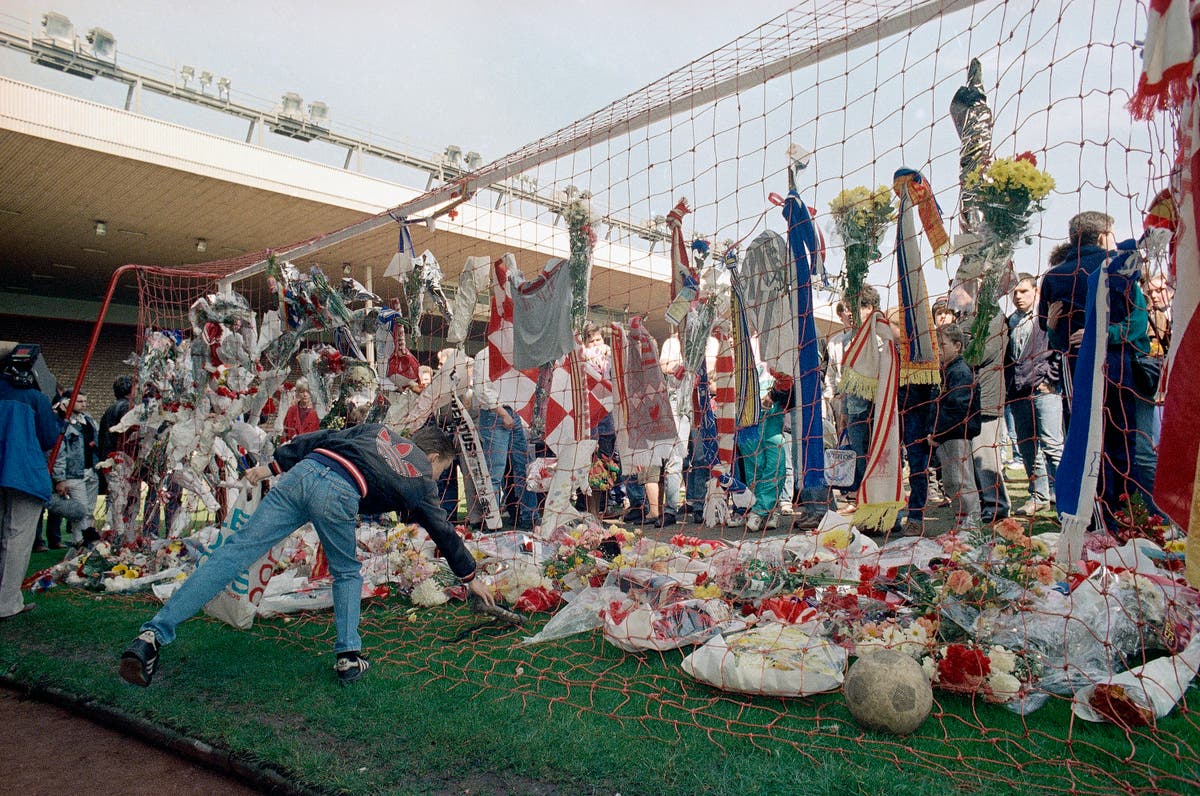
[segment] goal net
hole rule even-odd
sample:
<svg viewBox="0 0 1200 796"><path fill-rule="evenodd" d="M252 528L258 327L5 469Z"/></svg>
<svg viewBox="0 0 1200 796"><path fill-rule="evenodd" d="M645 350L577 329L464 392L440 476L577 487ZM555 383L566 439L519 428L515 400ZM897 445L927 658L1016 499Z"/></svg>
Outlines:
<svg viewBox="0 0 1200 796"><path fill-rule="evenodd" d="M384 213L305 241L195 268L207 275L140 279L141 364L185 341L196 365L174 389L204 403L232 435L232 412L278 444L301 377L328 428L365 416L408 427L437 421L463 436L459 498L446 497L454 519L538 551L518 562L485 545L499 589L574 590L578 599L548 622L542 638L596 598L587 636L518 647L511 636L478 643L470 665L441 652L436 620L396 630L385 612L365 613L377 659L410 668L409 646L421 645L431 677L490 687L526 701L604 715L663 741L700 731L729 749L784 748L813 762L866 757L915 765L927 782L1020 788L1033 775L1041 786L1091 792L1138 788L1180 789L1195 773L1195 719L1185 700L1167 716L1195 672L1195 595L1176 578L1180 534L1153 504L1156 389L1135 386L1134 354L1168 342L1160 298L1169 287L1167 238L1142 233L1172 215L1169 199L1178 120L1133 121L1126 107L1139 74L1148 9L1141 3L861 0L840 4L807 2L578 122L473 171L451 159L427 192ZM767 698L838 690L849 663L884 647L906 657L934 683L934 714L910 741L857 731L839 695L787 703ZM885 728L919 710L902 699L859 698L846 689L853 714ZM284 644L319 642L323 614L264 629ZM899 665L872 678L872 691L907 688ZM1100 733L1071 720L1071 713L1119 723L1125 731ZM235 460L255 435L225 439ZM617 668L613 646L645 655ZM1073 279L1046 276L1062 262L1077 264ZM736 612L758 624L736 631Z"/></svg>

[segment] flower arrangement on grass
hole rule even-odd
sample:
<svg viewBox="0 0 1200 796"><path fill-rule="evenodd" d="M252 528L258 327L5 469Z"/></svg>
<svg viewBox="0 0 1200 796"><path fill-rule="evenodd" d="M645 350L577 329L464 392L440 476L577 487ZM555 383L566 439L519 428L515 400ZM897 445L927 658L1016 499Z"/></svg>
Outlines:
<svg viewBox="0 0 1200 796"><path fill-rule="evenodd" d="M857 297L862 291L870 264L882 256L879 248L885 230L897 218L893 191L890 186L881 185L872 190L862 186L845 189L831 200L828 210L833 219L835 229L845 244L845 270L843 275L845 292L852 304L857 304Z"/></svg>
<svg viewBox="0 0 1200 796"><path fill-rule="evenodd" d="M622 555L624 550L635 544L639 535L635 532L616 525L605 528L597 523L581 522L570 529L559 528L552 537L558 545L553 556L545 562L543 569L545 576L559 586L570 588L583 584L599 585L606 573ZM633 563L626 556L620 559L618 566Z"/></svg>
<svg viewBox="0 0 1200 796"><path fill-rule="evenodd" d="M1054 565L1054 556L1043 540L1031 538L1026 526L1016 520L1009 518L997 522L993 531L1002 539L992 546L991 554L986 567L990 574L1027 589L1036 583L1046 587L1057 583L1063 573Z"/></svg>
<svg viewBox="0 0 1200 796"><path fill-rule="evenodd" d="M1022 652L1012 651L996 645L985 648L979 645L954 643L940 647L921 661L922 665L933 686L942 690L969 695L980 695L988 702L1007 703L1019 699L1028 693L1041 674L1042 667L1035 658Z"/></svg>
<svg viewBox="0 0 1200 796"><path fill-rule="evenodd" d="M881 649L891 649L908 655L918 660L928 653L936 638L938 623L935 618L906 616L889 618L864 622L854 627L853 637L855 654L862 656Z"/></svg>
<svg viewBox="0 0 1200 796"><path fill-rule="evenodd" d="M1123 507L1114 512L1115 527L1114 534L1122 543L1139 538L1148 539L1165 549L1172 531L1172 526L1162 515L1151 511L1142 494L1136 493L1132 495L1124 494L1119 497Z"/></svg>
<svg viewBox="0 0 1200 796"><path fill-rule="evenodd" d="M981 361L992 321L999 309L998 294L1000 279L1008 265L1018 241L1026 238L1033 216L1044 209L1042 203L1055 186L1055 180L1046 172L1039 170L1036 157L1030 152L1025 152L1013 158L996 158L985 167L980 166L966 176L964 189L974 195L982 220L978 232L980 239L979 249L969 257L982 261L980 271L982 278L976 302L976 312L971 331L971 339L963 355L969 364L976 365Z"/></svg>

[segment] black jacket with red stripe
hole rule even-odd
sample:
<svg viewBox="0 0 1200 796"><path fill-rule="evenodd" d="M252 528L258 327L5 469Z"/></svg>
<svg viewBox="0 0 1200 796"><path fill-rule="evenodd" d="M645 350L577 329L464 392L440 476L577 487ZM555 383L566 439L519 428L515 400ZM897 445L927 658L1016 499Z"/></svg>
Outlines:
<svg viewBox="0 0 1200 796"><path fill-rule="evenodd" d="M288 470L307 457L323 457L322 463L329 465L330 460L340 465L360 488L359 514L375 514L396 510L406 522L414 522L425 528L455 574L466 582L474 576L475 561L449 522L439 502L430 464L426 454L412 442L395 434L382 424L364 424L340 431L323 430L299 436L277 449L270 467L276 473Z"/></svg>

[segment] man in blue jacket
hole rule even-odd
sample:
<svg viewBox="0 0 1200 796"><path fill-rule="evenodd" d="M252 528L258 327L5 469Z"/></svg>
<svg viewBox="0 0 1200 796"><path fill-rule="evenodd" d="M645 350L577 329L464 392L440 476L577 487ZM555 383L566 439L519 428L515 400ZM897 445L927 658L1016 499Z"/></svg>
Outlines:
<svg viewBox="0 0 1200 796"><path fill-rule="evenodd" d="M451 526L439 504L435 481L455 457L452 441L436 427L425 426L406 440L380 424L364 424L338 431L323 430L299 436L275 451L273 461L245 471L252 485L272 476L282 475L244 527L217 550L181 585L121 656L120 674L128 683L148 687L157 666L160 646L174 640L176 627L197 612L272 547L308 521L313 524L327 556L333 580L336 674L343 683L359 678L370 666L361 653L362 642L358 632L362 579L356 553L356 515L396 511L425 528L457 577L486 605L495 606L490 590L474 580L475 561Z"/></svg>
<svg viewBox="0 0 1200 796"><path fill-rule="evenodd" d="M38 388L32 368L36 357L36 350L31 354L19 345L12 355L7 354L0 375L0 619L5 619L35 608L35 604L24 604L21 588L34 543L38 518L53 489L45 454L54 447L59 427L48 398Z"/></svg>
<svg viewBox="0 0 1200 796"><path fill-rule="evenodd" d="M1132 473L1137 434L1151 434L1151 429L1138 429L1133 369L1135 356L1149 352L1147 303L1139 285L1141 272L1136 240L1117 242L1111 217L1096 211L1086 211L1070 219L1068 241L1051 252L1051 261L1057 264L1044 276L1038 312L1039 325L1047 331L1051 349L1064 353L1063 384L1069 386L1083 338L1089 282L1103 264L1108 280L1108 327L1101 331L1107 349L1104 367L1104 441L1100 482L1105 520L1110 529L1118 525L1115 514L1122 509L1127 496L1138 493L1154 512L1152 497L1142 488ZM1071 394L1064 389L1064 427L1069 427Z"/></svg>

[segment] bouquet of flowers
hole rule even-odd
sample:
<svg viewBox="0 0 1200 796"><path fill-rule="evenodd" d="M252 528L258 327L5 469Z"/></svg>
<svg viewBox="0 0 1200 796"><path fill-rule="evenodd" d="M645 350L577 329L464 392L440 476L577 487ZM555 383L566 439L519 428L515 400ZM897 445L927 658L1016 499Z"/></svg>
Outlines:
<svg viewBox="0 0 1200 796"><path fill-rule="evenodd" d="M908 655L918 660L927 654L936 637L938 626L936 619L931 617L916 617L908 616L864 622L854 627L852 636L855 654L862 656L881 649L891 649Z"/></svg>
<svg viewBox="0 0 1200 796"><path fill-rule="evenodd" d="M1151 512L1142 495L1136 493L1132 495L1124 494L1119 497L1124 506L1114 513L1115 524L1114 534L1122 543L1138 538L1149 539L1159 546L1166 549L1168 536L1172 529L1171 525L1162 515Z"/></svg>
<svg viewBox="0 0 1200 796"><path fill-rule="evenodd" d="M1063 574L1054 564L1054 557L1045 542L1031 537L1022 523L1010 518L999 521L994 527L995 533L1001 537L1001 541L992 546L990 558L985 567L989 573L1024 588L1029 588L1035 584L1049 586L1058 582Z"/></svg>
<svg viewBox="0 0 1200 796"><path fill-rule="evenodd" d="M981 165L966 175L964 189L975 197L976 207L982 218L977 232L980 238L979 249L968 258L979 261L979 270L982 274L971 340L964 357L970 364L979 364L992 320L998 311L997 294L1001 275L1009 262L1017 242L1025 237L1034 214L1043 210L1042 202L1056 185L1049 173L1038 170L1036 157L1029 151L1012 158L996 158L985 167Z"/></svg>
<svg viewBox="0 0 1200 796"><path fill-rule="evenodd" d="M894 192L889 186L881 185L873 190L860 186L844 190L829 203L829 211L833 218L835 229L844 242L846 265L844 275L846 293L852 302L857 303L857 296L861 292L870 263L881 258L880 245L884 231L896 218L896 209L893 203Z"/></svg>
<svg viewBox="0 0 1200 796"><path fill-rule="evenodd" d="M588 200L589 195L585 193L574 197L565 205L562 214L568 226L570 253L568 264L570 270L572 287L572 302L571 311L574 329L580 332L588 313L588 295L593 249L597 239L594 224L595 220Z"/></svg>
<svg viewBox="0 0 1200 796"><path fill-rule="evenodd" d="M560 527L552 534L551 541L557 541L558 546L553 556L544 563L544 574L554 583L568 589L584 584L600 585L612 562L622 555L623 547L631 545L637 540L637 534L616 526L605 528L597 523L584 521L577 524L572 528Z"/></svg>
<svg viewBox="0 0 1200 796"><path fill-rule="evenodd" d="M941 690L970 695L980 694L986 701L997 703L1010 703L1023 698L1041 674L1042 667L1035 657L995 645L986 648L969 644L949 644L938 649L922 660L922 666L933 685Z"/></svg>
<svg viewBox="0 0 1200 796"><path fill-rule="evenodd" d="M848 658L846 650L820 634L814 634L805 626L770 622L739 632L718 633L681 662L683 670L697 680L724 690L745 693L796 697L836 690L842 683Z"/></svg>

